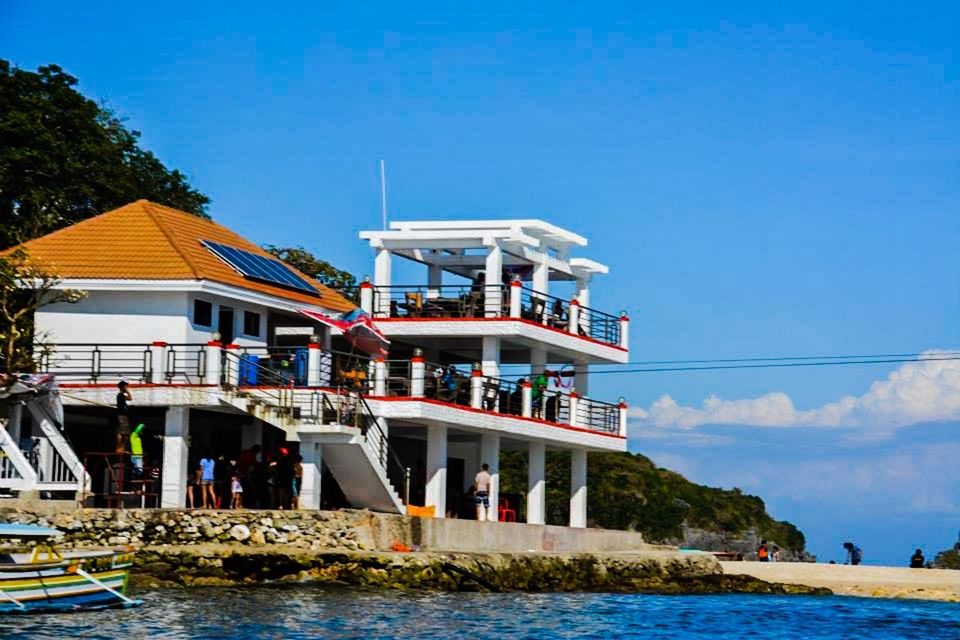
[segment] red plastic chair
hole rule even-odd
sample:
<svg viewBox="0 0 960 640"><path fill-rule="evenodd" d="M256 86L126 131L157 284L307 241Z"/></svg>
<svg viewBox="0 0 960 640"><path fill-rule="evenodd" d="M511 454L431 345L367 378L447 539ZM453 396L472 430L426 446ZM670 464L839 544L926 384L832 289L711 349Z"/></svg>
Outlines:
<svg viewBox="0 0 960 640"><path fill-rule="evenodd" d="M498 506L498 520L502 522L517 522L516 510L510 508L508 500L504 498L500 498Z"/></svg>

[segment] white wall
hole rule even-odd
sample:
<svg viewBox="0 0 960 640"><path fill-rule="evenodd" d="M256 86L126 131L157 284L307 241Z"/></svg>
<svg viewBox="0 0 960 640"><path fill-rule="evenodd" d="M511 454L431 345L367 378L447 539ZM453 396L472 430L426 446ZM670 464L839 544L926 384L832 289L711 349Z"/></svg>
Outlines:
<svg viewBox="0 0 960 640"><path fill-rule="evenodd" d="M191 318L188 326L186 342L191 343L204 343L210 340L213 331L224 333L218 325L220 306L230 307L234 312L234 343L243 346L260 346L266 344L267 322L268 307L244 302L219 296L197 293L190 293L188 299L187 312ZM194 304L195 299L211 302L213 306L212 319L212 327L205 326L196 324L193 320ZM260 329L259 336L249 336L243 333L245 310L260 314Z"/></svg>

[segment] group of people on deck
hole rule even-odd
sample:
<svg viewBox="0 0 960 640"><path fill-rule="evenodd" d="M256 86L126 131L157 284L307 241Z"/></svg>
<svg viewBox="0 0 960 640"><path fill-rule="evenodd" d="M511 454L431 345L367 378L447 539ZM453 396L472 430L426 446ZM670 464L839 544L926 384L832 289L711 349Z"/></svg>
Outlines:
<svg viewBox="0 0 960 640"><path fill-rule="evenodd" d="M238 460L228 460L223 454L215 456L212 452L206 452L188 474L187 495L187 508L203 508L207 509L226 508L297 509L303 484L303 470L302 457L291 453L287 448L282 446L271 452L266 452L257 444L241 452Z"/></svg>

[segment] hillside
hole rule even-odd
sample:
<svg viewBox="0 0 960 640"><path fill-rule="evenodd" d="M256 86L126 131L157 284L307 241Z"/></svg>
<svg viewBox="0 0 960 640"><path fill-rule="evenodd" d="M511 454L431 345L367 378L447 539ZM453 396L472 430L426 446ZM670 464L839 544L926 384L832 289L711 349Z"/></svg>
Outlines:
<svg viewBox="0 0 960 640"><path fill-rule="evenodd" d="M591 453L588 457L588 526L641 531L650 542L666 542L712 548L716 550L752 550L755 540L767 539L797 554L805 550L804 534L791 523L775 520L766 512L764 502L758 497L745 494L738 489L727 490L703 486L691 482L679 474L656 466L650 459L640 454L622 453ZM568 453L550 452L547 456L547 524L567 524L569 511L570 461ZM525 493L527 480L527 461L526 452L501 452L501 493Z"/></svg>

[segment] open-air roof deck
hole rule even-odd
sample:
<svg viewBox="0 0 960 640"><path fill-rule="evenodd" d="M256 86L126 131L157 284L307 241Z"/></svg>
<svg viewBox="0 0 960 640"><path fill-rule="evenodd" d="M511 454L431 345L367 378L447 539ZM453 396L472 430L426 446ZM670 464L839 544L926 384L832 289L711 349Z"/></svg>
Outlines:
<svg viewBox="0 0 960 640"><path fill-rule="evenodd" d="M373 282L363 282L360 294L361 306L381 322L387 336L504 335L530 333L529 337L549 344L557 338L556 333L623 351L622 355L609 354L615 361L623 358L628 347L626 314L605 313L590 307L590 287L593 276L609 272L606 266L588 259L569 256L572 250L586 246L586 238L539 220L508 220L500 221L430 222L394 222L390 230L361 232L360 237L367 240L376 252ZM425 283L394 284L392 259L394 255L426 266ZM491 330L489 325L468 326L464 321L497 321L513 323L514 331Z"/></svg>

